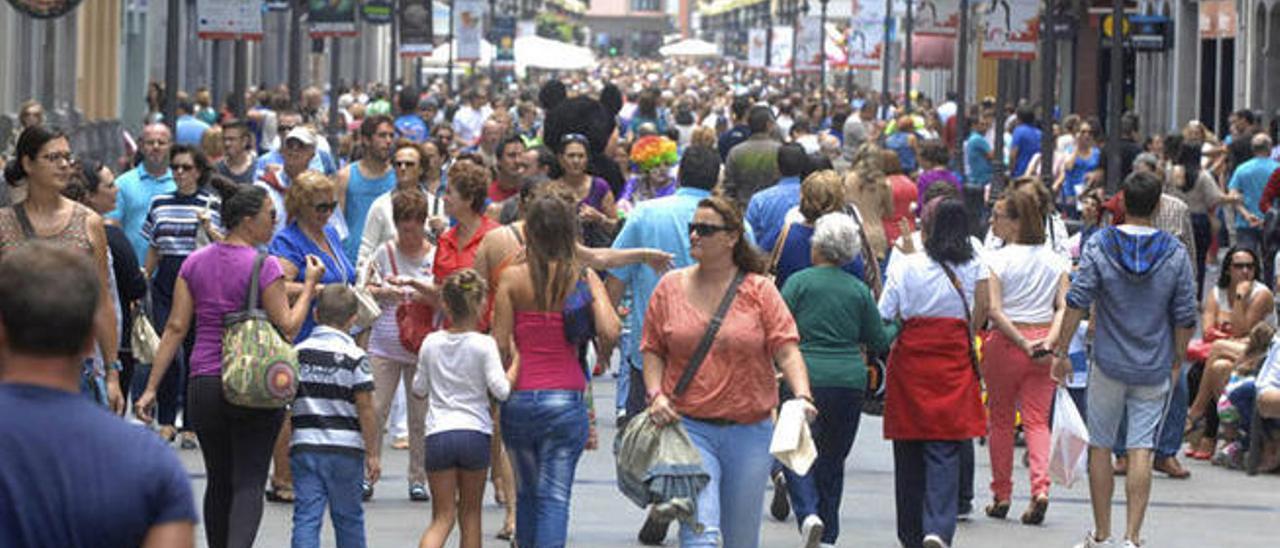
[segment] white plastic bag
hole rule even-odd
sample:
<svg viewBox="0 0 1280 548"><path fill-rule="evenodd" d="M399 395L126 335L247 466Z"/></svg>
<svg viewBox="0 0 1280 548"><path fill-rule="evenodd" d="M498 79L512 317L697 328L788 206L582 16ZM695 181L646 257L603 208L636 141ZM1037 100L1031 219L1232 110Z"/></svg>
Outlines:
<svg viewBox="0 0 1280 548"><path fill-rule="evenodd" d="M779 462L799 475L806 475L817 456L816 446L813 441L801 400L789 400L782 405L770 444L770 452Z"/></svg>
<svg viewBox="0 0 1280 548"><path fill-rule="evenodd" d="M1066 388L1059 385L1056 391L1049 463L1049 475L1054 482L1070 488L1078 481L1087 476L1087 465L1089 445L1089 438L1087 428Z"/></svg>

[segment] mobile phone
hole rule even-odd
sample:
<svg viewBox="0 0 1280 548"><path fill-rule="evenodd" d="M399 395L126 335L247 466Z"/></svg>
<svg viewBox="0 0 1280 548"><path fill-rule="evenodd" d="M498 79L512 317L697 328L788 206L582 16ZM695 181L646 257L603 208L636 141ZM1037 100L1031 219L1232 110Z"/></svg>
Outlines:
<svg viewBox="0 0 1280 548"><path fill-rule="evenodd" d="M1038 359L1043 358L1049 356L1053 354L1052 350L1042 348L1034 351L1031 356L1034 359Z"/></svg>

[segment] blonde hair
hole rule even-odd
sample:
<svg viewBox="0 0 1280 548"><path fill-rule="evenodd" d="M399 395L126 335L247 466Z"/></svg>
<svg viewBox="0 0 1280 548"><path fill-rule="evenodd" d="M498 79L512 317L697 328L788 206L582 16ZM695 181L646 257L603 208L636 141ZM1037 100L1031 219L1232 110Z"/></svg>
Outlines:
<svg viewBox="0 0 1280 548"><path fill-rule="evenodd" d="M285 208L288 219L292 221L297 218L304 208L311 207L319 196L326 194L334 197L337 188L335 182L330 178L318 172L308 170L295 178L286 192L285 199Z"/></svg>
<svg viewBox="0 0 1280 548"><path fill-rule="evenodd" d="M715 148L717 144L717 138L714 128L699 126L692 131L689 146L703 146Z"/></svg>
<svg viewBox="0 0 1280 548"><path fill-rule="evenodd" d="M442 298L446 311L453 322L467 318L477 318L488 290L488 285L485 279L476 271L470 268L464 268L453 273L447 277L441 290Z"/></svg>
<svg viewBox="0 0 1280 548"><path fill-rule="evenodd" d="M812 223L825 214L840 210L846 202L846 192L844 183L838 174L832 170L823 170L812 173L803 180L801 187L801 198L799 206L799 210L807 222Z"/></svg>

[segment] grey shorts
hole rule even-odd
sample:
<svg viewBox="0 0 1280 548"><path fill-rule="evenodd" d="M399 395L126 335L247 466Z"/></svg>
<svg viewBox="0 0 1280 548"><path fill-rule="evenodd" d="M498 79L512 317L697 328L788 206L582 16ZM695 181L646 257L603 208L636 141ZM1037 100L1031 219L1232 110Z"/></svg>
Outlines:
<svg viewBox="0 0 1280 548"><path fill-rule="evenodd" d="M1170 378L1157 385L1139 385L1127 384L1107 375L1096 366L1090 368L1088 377L1086 421L1092 447L1115 448L1122 420L1126 420L1126 436L1123 447L1127 449L1151 449L1155 447L1159 428L1165 415L1171 394Z"/></svg>

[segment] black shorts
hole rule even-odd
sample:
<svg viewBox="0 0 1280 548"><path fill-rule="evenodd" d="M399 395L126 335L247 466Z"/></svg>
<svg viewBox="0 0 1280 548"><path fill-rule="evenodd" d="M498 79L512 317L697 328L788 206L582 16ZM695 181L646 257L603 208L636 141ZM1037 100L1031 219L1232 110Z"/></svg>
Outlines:
<svg viewBox="0 0 1280 548"><path fill-rule="evenodd" d="M424 441L426 447L425 460L425 471L430 472L437 472L456 468L470 471L487 469L490 465L490 446L491 436L482 432L473 430L449 430L427 436Z"/></svg>

